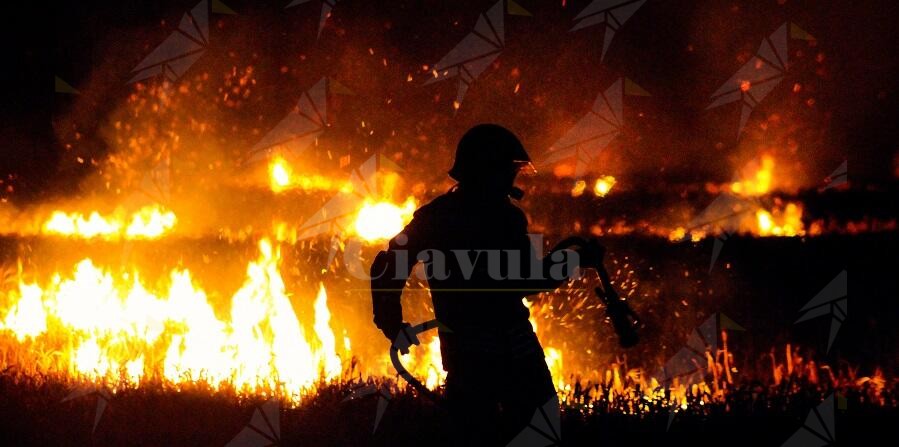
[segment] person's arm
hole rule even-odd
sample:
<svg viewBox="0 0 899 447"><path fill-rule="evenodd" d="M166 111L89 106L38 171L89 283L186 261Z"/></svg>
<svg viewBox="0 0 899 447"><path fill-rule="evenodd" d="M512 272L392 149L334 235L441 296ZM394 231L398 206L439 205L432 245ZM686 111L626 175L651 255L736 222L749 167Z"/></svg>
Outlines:
<svg viewBox="0 0 899 447"><path fill-rule="evenodd" d="M572 256L576 255L576 251L565 248L554 247L546 256L540 258L538 252L534 251L530 261L537 263L539 267L533 270L541 273L540 278L531 278L526 280L526 289L531 290L535 293L550 291L555 290L570 279L575 274L576 258L572 261ZM535 247L535 250L541 250L543 247Z"/></svg>
<svg viewBox="0 0 899 447"><path fill-rule="evenodd" d="M541 257L543 247L533 247L527 233L528 222L524 213L520 212L516 231L521 235L521 245L526 247L527 253L522 253L522 257L525 261L522 271L522 280L518 282L518 288L534 293L553 291L572 278L576 272L575 267L582 263L583 254L581 250L572 250L567 247L557 245L545 256ZM540 275L534 279L532 272Z"/></svg>
<svg viewBox="0 0 899 447"><path fill-rule="evenodd" d="M401 301L402 291L413 267L417 262L417 256L421 246L425 239L424 235L427 225L422 217L417 212L414 219L406 226L404 230L389 242L387 250L379 252L372 264L370 271L373 306L374 322L389 340L395 341L398 333L409 325L403 321Z"/></svg>

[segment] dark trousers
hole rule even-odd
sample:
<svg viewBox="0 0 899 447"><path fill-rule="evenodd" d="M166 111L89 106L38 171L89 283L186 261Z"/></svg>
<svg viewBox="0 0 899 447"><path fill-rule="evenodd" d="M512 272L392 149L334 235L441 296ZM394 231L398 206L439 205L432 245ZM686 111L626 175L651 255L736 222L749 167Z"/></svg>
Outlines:
<svg viewBox="0 0 899 447"><path fill-rule="evenodd" d="M528 425L537 410L555 396L555 389L541 349L538 354L532 351L524 355L467 355L455 356L456 360L448 372L446 380L446 397L452 425L452 437L454 445L487 445L491 446L507 444Z"/></svg>

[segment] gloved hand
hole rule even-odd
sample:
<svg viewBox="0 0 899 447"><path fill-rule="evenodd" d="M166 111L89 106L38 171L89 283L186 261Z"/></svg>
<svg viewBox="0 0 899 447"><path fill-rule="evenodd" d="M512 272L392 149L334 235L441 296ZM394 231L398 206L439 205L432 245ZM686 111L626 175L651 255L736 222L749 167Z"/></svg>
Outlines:
<svg viewBox="0 0 899 447"><path fill-rule="evenodd" d="M586 245L579 247L576 251L580 257L579 261L581 267L587 268L588 267L595 267L601 265L606 251L605 247L599 243L595 238L589 238Z"/></svg>
<svg viewBox="0 0 899 447"><path fill-rule="evenodd" d="M411 324L404 322L398 327L382 331L391 342L393 347L397 348L401 354L409 354L409 347L413 345L420 345L417 335L411 331Z"/></svg>

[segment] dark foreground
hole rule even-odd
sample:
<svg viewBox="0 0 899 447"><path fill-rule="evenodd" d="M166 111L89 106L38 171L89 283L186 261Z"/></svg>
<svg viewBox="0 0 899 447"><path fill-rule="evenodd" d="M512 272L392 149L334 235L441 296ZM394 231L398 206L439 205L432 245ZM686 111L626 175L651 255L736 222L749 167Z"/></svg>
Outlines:
<svg viewBox="0 0 899 447"><path fill-rule="evenodd" d="M51 380L22 378L7 370L0 378L0 429L3 445L112 445L223 446L248 427L259 442L237 443L244 446L273 444L315 446L372 445L448 445L450 432L440 408L407 392L394 392L376 431L372 433L378 404L377 394L345 401L354 385L329 385L295 409L261 399L240 400L227 393L196 389L177 392L156 386L123 391L111 396L92 432L99 401L107 399L94 393L65 401L73 387ZM693 406L675 417L668 429L669 411L653 406L634 416L601 405L586 414L567 405L562 418L562 441L564 445L781 445L803 426L811 409L821 404L822 390L811 387L788 394L752 386L732 392L726 404ZM856 390L840 390L835 400L832 425L825 410L819 414L838 445L859 445L868 440L889 439L895 435L896 389L887 389L882 395L887 397L888 407L873 403L868 396ZM825 445L822 439L820 444L791 443L796 446Z"/></svg>

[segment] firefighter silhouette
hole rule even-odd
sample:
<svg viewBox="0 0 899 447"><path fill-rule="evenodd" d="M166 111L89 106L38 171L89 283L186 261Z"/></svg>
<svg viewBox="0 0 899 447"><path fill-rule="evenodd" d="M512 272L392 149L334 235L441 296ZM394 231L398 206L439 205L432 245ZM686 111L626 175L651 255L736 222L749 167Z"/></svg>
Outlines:
<svg viewBox="0 0 899 447"><path fill-rule="evenodd" d="M388 250L378 253L371 267L374 322L389 340L407 340L401 351L407 352L406 346L419 343L415 335L405 331L411 326L403 321L401 303L402 290L413 267L419 260L423 261L437 320L443 366L446 371L445 396L457 442L468 444L505 444L526 426L537 409L545 405L556 393L540 344L529 321L529 311L522 302L523 297L556 288L574 274L575 252L555 248L547 258L541 258L528 235L526 215L510 199L520 199L524 193L512 184L520 172L534 169L522 144L512 132L498 125L482 123L467 131L458 144L455 162L448 174L458 182L447 192L417 210L408 226L389 243Z"/></svg>

